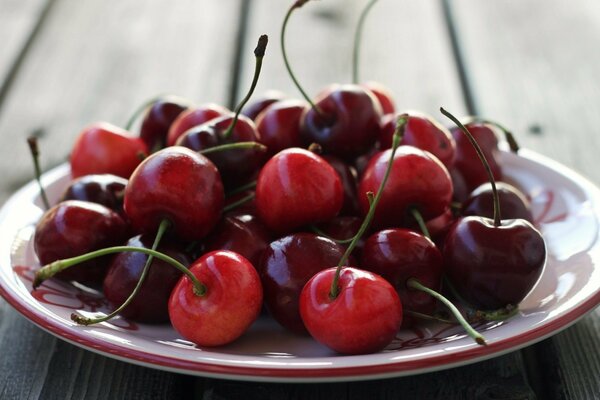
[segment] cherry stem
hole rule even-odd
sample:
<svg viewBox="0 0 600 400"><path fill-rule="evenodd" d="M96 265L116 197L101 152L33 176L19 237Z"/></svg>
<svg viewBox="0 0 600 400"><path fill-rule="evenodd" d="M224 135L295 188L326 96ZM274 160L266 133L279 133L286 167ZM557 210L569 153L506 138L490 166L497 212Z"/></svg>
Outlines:
<svg viewBox="0 0 600 400"><path fill-rule="evenodd" d="M510 149L514 153L518 153L520 147L517 142L512 132L499 123L488 119L475 116L472 116L467 118L464 124L475 122L491 125L499 129L503 132Z"/></svg>
<svg viewBox="0 0 600 400"><path fill-rule="evenodd" d="M230 211L242 205L247 203L253 199L254 199L255 195L255 193L251 193L237 201L234 202L229 204L223 208L223 213L229 212Z"/></svg>
<svg viewBox="0 0 600 400"><path fill-rule="evenodd" d="M505 307L497 310L488 311L480 310L476 310L468 314L469 318L473 321L479 322L480 321L503 321L511 318L519 312L519 308L515 306L509 305Z"/></svg>
<svg viewBox="0 0 600 400"><path fill-rule="evenodd" d="M463 124L454 116L442 107L440 107L440 112L455 123L466 136L474 148L485 169L491 184L493 195L493 207L494 211L493 216L494 222L494 226L497 227L501 226L501 222L500 203L494 177L488 162L481 148L473 136Z"/></svg>
<svg viewBox="0 0 600 400"><path fill-rule="evenodd" d="M338 263L330 291L329 295L331 299L335 299L339 293L339 279L342 267L346 264L349 257L360 239L364 234L368 228L374 216L375 210L383 192L391 171L395 154L404 133L405 127L408 120L408 114L403 114L398 117L395 131L392 138L392 146L389 161L383 178L376 194L372 201L368 193L370 207L366 216L358 231Z"/></svg>
<svg viewBox="0 0 600 400"><path fill-rule="evenodd" d="M234 189L227 193L226 197L230 197L237 194L250 190L254 189L257 185L257 181L255 180L248 183L238 187Z"/></svg>
<svg viewBox="0 0 600 400"><path fill-rule="evenodd" d="M223 138L226 139L231 136L239 118L240 113L245 105L251 97L257 85L268 41L268 35L260 35L257 45L254 51L255 59L255 68L252 82L249 90L246 95L238 105L235 111L235 115L231 123L223 134Z"/></svg>
<svg viewBox="0 0 600 400"><path fill-rule="evenodd" d="M485 338L470 325L462 315L455 305L445 297L439 293L421 284L419 281L414 278L410 278L406 283L407 287L427 293L441 302L448 307L449 310L466 331L468 335L474 339L477 344L482 345L487 345Z"/></svg>
<svg viewBox="0 0 600 400"><path fill-rule="evenodd" d="M317 235L324 237L335 242L339 244L344 244L351 243L354 238L355 237L352 237L348 239L337 239L330 236L326 233L317 227L313 225L311 228Z"/></svg>
<svg viewBox="0 0 600 400"><path fill-rule="evenodd" d="M454 321L440 317L435 315L431 315L417 312L410 310L405 310L404 313L419 319L434 321L450 324L456 324L456 321Z"/></svg>
<svg viewBox="0 0 600 400"><path fill-rule="evenodd" d="M245 142L241 142L229 143L212 147L199 151L197 153L204 155L217 152L233 150L240 149L252 149L262 151L266 151L267 147L260 143L252 141Z"/></svg>
<svg viewBox="0 0 600 400"><path fill-rule="evenodd" d="M48 199L41 181L41 170L39 160L39 149L38 145L37 138L31 135L27 140L34 165L35 174L35 178L38 184L40 190L40 194L44 205L46 210L50 209L50 205Z"/></svg>
<svg viewBox="0 0 600 400"><path fill-rule="evenodd" d="M370 0L368 4L364 8L361 13L357 26L354 39L353 58L353 73L352 75L353 83L356 84L359 82L359 59L360 45L364 24L364 23L369 12L377 1L378 0Z"/></svg>
<svg viewBox="0 0 600 400"><path fill-rule="evenodd" d="M188 268L170 256L154 250L144 248L129 246L114 246L90 252L79 256L55 261L44 266L36 272L33 284L33 289L39 287L45 280L50 278L61 271L78 264L98 257L123 252L137 252L153 256L172 265L186 275L193 282L194 288L194 293L198 296L203 296L206 292L206 286L198 280Z"/></svg>
<svg viewBox="0 0 600 400"><path fill-rule="evenodd" d="M144 282L149 272L151 264L154 258L154 255L149 255L146 261L139 279L134 289L123 303L117 308L110 313L102 317L92 318L84 317L75 313L71 314L71 319L75 322L86 326L110 320L118 314L130 304L139 293ZM159 226L152 246L152 250L157 250L159 244L164 234L171 225L170 221L167 219L163 219Z"/></svg>
<svg viewBox="0 0 600 400"><path fill-rule="evenodd" d="M413 217L416 221L423 235L429 239L431 239L431 237L428 229L420 211L415 207L414 206L409 208L410 211Z"/></svg>
<svg viewBox="0 0 600 400"><path fill-rule="evenodd" d="M287 71L295 85L312 108L323 120L327 120L326 116L322 109L315 104L310 98L300 84L295 75L293 71L289 62L286 50L285 39L285 34L289 18L295 9L301 8L301 7L310 0L296 0L292 5L287 12L284 19L281 30L280 35L280 41L283 58Z"/></svg>

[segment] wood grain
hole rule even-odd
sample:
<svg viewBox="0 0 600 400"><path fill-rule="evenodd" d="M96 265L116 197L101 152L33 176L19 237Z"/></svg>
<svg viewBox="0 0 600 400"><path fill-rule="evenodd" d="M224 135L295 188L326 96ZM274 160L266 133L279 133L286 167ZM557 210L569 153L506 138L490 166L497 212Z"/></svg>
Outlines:
<svg viewBox="0 0 600 400"><path fill-rule="evenodd" d="M600 114L597 106L600 100L598 39L600 35L600 8L596 1L580 0L568 3L528 0L504 2L450 1L467 76L477 110L486 117L495 119L514 129L522 145L549 156L578 171L600 185L600 170L597 166L597 150L600 146ZM600 335L600 311L597 310L566 331L533 347L530 373L540 384L541 398L556 399L598 398L600 394Z"/></svg>

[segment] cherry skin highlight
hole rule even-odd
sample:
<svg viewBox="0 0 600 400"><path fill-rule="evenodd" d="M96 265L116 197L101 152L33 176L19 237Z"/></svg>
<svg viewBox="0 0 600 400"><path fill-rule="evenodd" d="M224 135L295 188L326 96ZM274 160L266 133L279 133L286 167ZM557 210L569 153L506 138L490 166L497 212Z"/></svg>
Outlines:
<svg viewBox="0 0 600 400"><path fill-rule="evenodd" d="M211 103L202 105L188 109L180 114L178 116L173 122L170 127L167 136L167 146L174 146L180 136L195 126L203 124L215 118L230 114L230 112L226 107Z"/></svg>
<svg viewBox="0 0 600 400"><path fill-rule="evenodd" d="M282 150L293 147L300 147L304 144L301 138L301 120L308 107L306 102L297 100L285 100L279 101L265 109L256 119L256 126L260 136L260 142L268 147L267 154L270 157Z"/></svg>

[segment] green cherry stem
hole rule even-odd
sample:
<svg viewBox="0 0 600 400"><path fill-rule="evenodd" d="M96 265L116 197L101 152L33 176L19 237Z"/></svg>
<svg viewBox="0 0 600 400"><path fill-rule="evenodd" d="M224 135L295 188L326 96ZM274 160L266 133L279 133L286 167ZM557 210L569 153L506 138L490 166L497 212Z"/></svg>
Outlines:
<svg viewBox="0 0 600 400"><path fill-rule="evenodd" d="M38 184L40 190L40 194L45 208L47 211L50 207L50 205L46 193L41 181L41 170L39 160L39 149L38 145L37 138L31 135L27 140L34 165L35 174L35 178Z"/></svg>
<svg viewBox="0 0 600 400"><path fill-rule="evenodd" d="M426 238L431 239L431 236L424 220L421 213L420 212L417 208L413 206L414 207L410 207L410 210L411 214L419 226L420 230Z"/></svg>
<svg viewBox="0 0 600 400"><path fill-rule="evenodd" d="M229 143L212 147L199 151L197 153L204 155L217 152L233 150L238 149L252 149L262 151L266 151L267 147L260 143L252 141L245 142L241 142Z"/></svg>
<svg viewBox="0 0 600 400"><path fill-rule="evenodd" d="M354 40L353 55L353 59L352 64L353 68L352 79L354 84L357 84L359 81L359 62L360 44L365 20L370 11L377 1L378 0L370 0L361 12L355 33Z"/></svg>
<svg viewBox="0 0 600 400"><path fill-rule="evenodd" d="M245 105L251 97L257 85L268 41L268 35L260 35L257 45L254 51L255 59L255 68L252 82L249 90L246 95L238 105L235 111L235 115L231 123L223 134L223 139L228 139L232 134L234 128L239 118L240 113Z"/></svg>
<svg viewBox="0 0 600 400"><path fill-rule="evenodd" d="M144 266L138 282L126 300L117 308L110 313L104 316L96 318L89 318L73 313L71 315L71 319L75 322L82 325L90 325L99 323L110 320L118 314L130 304L139 293L143 284L145 281L149 272L151 264L154 258L154 255L149 255ZM164 234L171 225L170 221L167 219L163 219L160 224L158 229L151 249L156 251L161 240Z"/></svg>
<svg viewBox="0 0 600 400"><path fill-rule="evenodd" d="M337 239L330 236L316 226L313 225L309 228L318 235L324 237L333 241L339 244L344 244L351 243L354 238L354 237L347 239Z"/></svg>
<svg viewBox="0 0 600 400"><path fill-rule="evenodd" d="M407 287L427 293L441 302L450 310L453 315L462 326L470 337L471 337L475 340L477 344L482 345L487 345L485 338L470 325L465 319L460 312L453 303L443 296L437 292L423 285L417 280L413 278L409 278L407 282Z"/></svg>
<svg viewBox="0 0 600 400"><path fill-rule="evenodd" d="M248 190L251 190L255 188L257 184L257 180L255 180L248 183L238 187L232 190L226 194L226 197L230 197L237 194L244 192Z"/></svg>
<svg viewBox="0 0 600 400"><path fill-rule="evenodd" d="M368 228L372 220L378 203L381 197L391 171L395 154L403 135L408 118L408 114L403 114L398 117L395 131L392 138L392 144L390 158L383 179L373 200L369 201L370 205L368 212L358 231L338 263L330 291L329 295L331 299L337 298L339 291L339 280L342 268L347 262L350 255L360 239L364 234Z"/></svg>
<svg viewBox="0 0 600 400"><path fill-rule="evenodd" d="M253 199L255 198L255 193L251 193L237 201L234 202L229 204L223 208L223 213L229 212L230 211L240 206L249 202Z"/></svg>
<svg viewBox="0 0 600 400"><path fill-rule="evenodd" d="M153 256L172 265L183 273L193 282L194 288L194 293L199 296L203 296L206 292L206 288L204 284L199 281L184 265L170 256L154 250L130 246L114 246L90 252L79 256L55 261L44 266L36 272L33 284L33 289L39 287L45 280L50 278L61 271L78 264L98 257L123 252L137 252Z"/></svg>
<svg viewBox="0 0 600 400"><path fill-rule="evenodd" d="M454 116L442 107L440 107L440 112L456 124L466 136L474 148L485 169L492 187L493 197L493 211L494 226L497 227L501 226L501 222L500 203L494 177L488 162L482 150L473 136L463 124Z"/></svg>
<svg viewBox="0 0 600 400"><path fill-rule="evenodd" d="M327 120L326 116L322 109L315 104L307 94L303 88L300 84L293 71L289 62L286 50L285 39L285 34L288 22L292 14L296 9L300 8L310 0L296 0L292 5L287 12L284 19L280 33L280 38L281 50L283 57L284 63L288 73L295 85L308 103L309 103L311 107L322 119Z"/></svg>
<svg viewBox="0 0 600 400"><path fill-rule="evenodd" d="M465 125L469 123L476 122L491 125L499 129L503 132L510 149L514 153L518 153L520 147L517 142L512 132L499 123L488 119L475 116L467 117L464 123Z"/></svg>
<svg viewBox="0 0 600 400"><path fill-rule="evenodd" d="M440 322L448 324L456 324L456 321L451 320L447 319L434 315L430 315L413 311L411 310L405 310L404 313L408 315L412 316L416 318L425 320L434 321Z"/></svg>

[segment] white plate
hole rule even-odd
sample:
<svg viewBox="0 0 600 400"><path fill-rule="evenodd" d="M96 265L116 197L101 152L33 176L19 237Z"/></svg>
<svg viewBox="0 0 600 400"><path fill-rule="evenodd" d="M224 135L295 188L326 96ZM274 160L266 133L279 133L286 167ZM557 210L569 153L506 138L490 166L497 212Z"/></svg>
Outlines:
<svg viewBox="0 0 600 400"><path fill-rule="evenodd" d="M155 326L132 323L120 318L99 325L86 327L78 326L69 319L74 308L87 315L109 311L107 304L100 293L56 281L45 282L36 292L31 292L32 277L39 264L34 254L31 240L35 224L42 213L36 185L32 182L20 190L5 204L0 213L0 293L17 310L40 327L69 342L104 355L133 363L166 370L205 376L245 380L280 381L337 381L401 376L448 368L494 357L541 340L569 326L600 303L600 242L598 236L600 209L600 192L593 184L561 165L537 154L523 150L520 156L502 153L505 174L531 197L534 217L546 240L548 251L548 261L538 285L521 304L519 314L506 322L482 324L477 328L484 332L489 346L478 346L457 327L432 322L419 328L400 332L397 338L385 351L375 354L352 356L337 355L307 337L300 337L289 334L266 317L261 317L242 338L230 345L218 348L199 348L184 340L169 326ZM44 175L43 180L51 200L56 201L69 179L67 164Z"/></svg>

